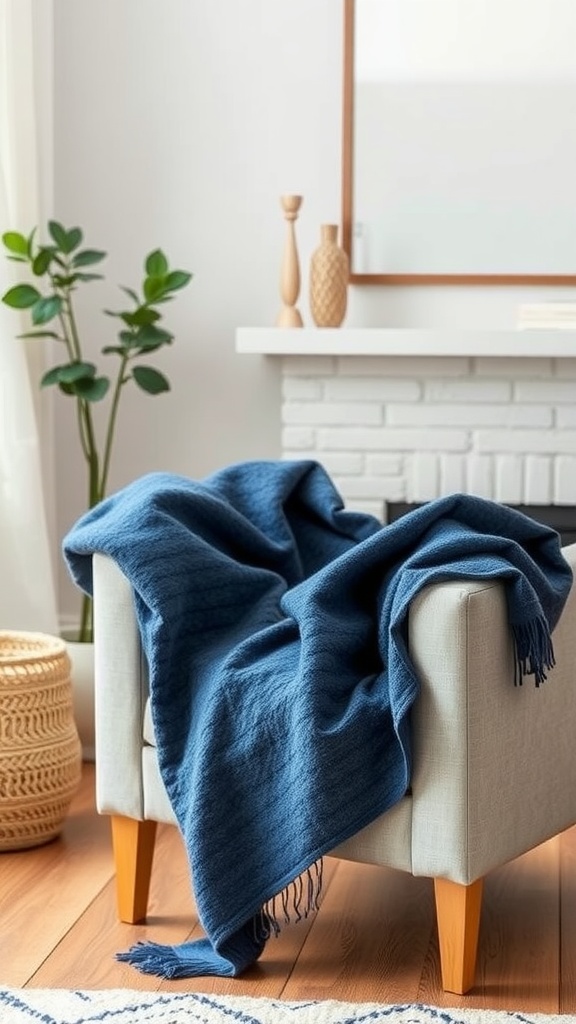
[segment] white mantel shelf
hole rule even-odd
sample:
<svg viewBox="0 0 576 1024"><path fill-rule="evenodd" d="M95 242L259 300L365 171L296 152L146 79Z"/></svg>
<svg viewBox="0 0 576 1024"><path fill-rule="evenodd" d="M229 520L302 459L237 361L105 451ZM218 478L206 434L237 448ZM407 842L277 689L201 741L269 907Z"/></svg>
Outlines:
<svg viewBox="0 0 576 1024"><path fill-rule="evenodd" d="M281 329L272 327L245 327L236 329L236 349L237 353L273 356L308 355L345 356L410 356L467 357L576 358L576 331L564 329L548 330L496 330L376 328L322 328Z"/></svg>

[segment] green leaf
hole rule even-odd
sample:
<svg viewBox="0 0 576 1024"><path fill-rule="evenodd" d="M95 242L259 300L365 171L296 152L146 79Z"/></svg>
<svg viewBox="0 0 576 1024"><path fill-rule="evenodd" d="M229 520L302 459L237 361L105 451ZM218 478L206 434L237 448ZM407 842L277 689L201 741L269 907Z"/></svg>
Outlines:
<svg viewBox="0 0 576 1024"><path fill-rule="evenodd" d="M36 325L40 325L48 322L60 313L63 304L60 296L54 295L43 298L39 298L32 308L32 322Z"/></svg>
<svg viewBox="0 0 576 1024"><path fill-rule="evenodd" d="M50 331L31 331L18 335L18 339L51 338L57 340L64 340L56 332Z"/></svg>
<svg viewBox="0 0 576 1024"><path fill-rule="evenodd" d="M148 303L160 300L166 291L165 279L162 277L154 277L150 276L145 279L143 287L145 297Z"/></svg>
<svg viewBox="0 0 576 1024"><path fill-rule="evenodd" d="M107 254L106 252L97 250L87 250L89 249L78 252L72 259L72 266L76 268L95 264L105 258Z"/></svg>
<svg viewBox="0 0 576 1024"><path fill-rule="evenodd" d="M53 279L54 285L60 288L69 288L78 281L87 282L94 280L99 280L103 279L103 275L92 273L87 273L78 271L67 275L55 275Z"/></svg>
<svg viewBox="0 0 576 1024"><path fill-rule="evenodd" d="M59 380L68 383L73 383L82 380L94 380L96 373L96 366L92 363L76 361L65 365L60 368Z"/></svg>
<svg viewBox="0 0 576 1024"><path fill-rule="evenodd" d="M67 233L63 225L56 221L50 220L48 223L49 232L52 238L61 251L65 251Z"/></svg>
<svg viewBox="0 0 576 1024"><path fill-rule="evenodd" d="M73 392L78 396L88 401L95 402L100 401L104 398L108 391L110 383L109 379L105 377L99 377L88 380L84 378L75 382L72 386Z"/></svg>
<svg viewBox="0 0 576 1024"><path fill-rule="evenodd" d="M119 332L118 336L122 344L123 351L134 346L137 335L132 331L127 330L123 330Z"/></svg>
<svg viewBox="0 0 576 1024"><path fill-rule="evenodd" d="M28 247L26 238L20 232L9 232L2 234L2 240L5 247L12 253L16 254L20 257L26 257L28 253Z"/></svg>
<svg viewBox="0 0 576 1024"><path fill-rule="evenodd" d="M168 262L162 250L158 249L149 254L145 261L145 270L148 277L164 277L168 271Z"/></svg>
<svg viewBox="0 0 576 1024"><path fill-rule="evenodd" d="M53 249L50 247L45 247L40 249L33 261L32 266L33 273L37 276L43 276L49 268L53 255Z"/></svg>
<svg viewBox="0 0 576 1024"><path fill-rule="evenodd" d="M140 343L139 339L134 347L136 349L134 354L140 355L144 353L148 354L160 348L166 342L160 341L153 341Z"/></svg>
<svg viewBox="0 0 576 1024"><path fill-rule="evenodd" d="M70 288L74 284L77 279L78 275L74 274L70 274L68 275L54 275L53 279L53 283L56 287L61 288Z"/></svg>
<svg viewBox="0 0 576 1024"><path fill-rule="evenodd" d="M135 338L135 344L144 350L150 350L155 349L163 345L171 343L174 336L167 331L152 324L141 327Z"/></svg>
<svg viewBox="0 0 576 1024"><path fill-rule="evenodd" d="M46 386L57 384L63 384L70 385L75 383L80 380L91 381L95 378L96 368L92 363L74 362L54 367L45 373L41 380L41 385Z"/></svg>
<svg viewBox="0 0 576 1024"><path fill-rule="evenodd" d="M37 301L41 299L41 294L33 286L25 284L21 284L13 287L6 292L2 297L2 301L11 308L24 309L32 307Z"/></svg>
<svg viewBox="0 0 576 1024"><path fill-rule="evenodd" d="M147 306L139 306L138 309L131 314L131 323L135 326L143 326L152 325L161 318L161 314L156 310Z"/></svg>
<svg viewBox="0 0 576 1024"><path fill-rule="evenodd" d="M66 247L62 250L67 254L68 254L78 247L82 241L83 237L83 234L80 228L76 227L69 230L66 235Z"/></svg>
<svg viewBox="0 0 576 1024"><path fill-rule="evenodd" d="M117 346L106 346L102 348L102 354L116 354L123 357L125 354L124 348Z"/></svg>
<svg viewBox="0 0 576 1024"><path fill-rule="evenodd" d="M32 260L33 256L33 252L34 240L37 229L38 228L34 227L31 232L27 239L27 254L29 259Z"/></svg>
<svg viewBox="0 0 576 1024"><path fill-rule="evenodd" d="M144 366L138 366L132 368L132 374L136 383L142 390L151 395L159 394L170 390L170 385L166 377L158 371L150 367Z"/></svg>
<svg viewBox="0 0 576 1024"><path fill-rule="evenodd" d="M120 313L114 314L118 317L128 326L131 327L137 326L135 320L135 313L129 311L125 311Z"/></svg>
<svg viewBox="0 0 576 1024"><path fill-rule="evenodd" d="M189 283L192 278L192 274L180 270L176 270L169 273L165 279L165 283L169 290L175 290L183 288Z"/></svg>
<svg viewBox="0 0 576 1024"><path fill-rule="evenodd" d="M58 366L51 369L44 374L41 379L40 383L42 387L49 386L60 383L60 373L63 368Z"/></svg>
<svg viewBox="0 0 576 1024"><path fill-rule="evenodd" d="M51 220L48 224L49 231L51 236L61 252L66 255L72 252L81 243L83 236L81 229L77 227L67 230L57 221Z"/></svg>
<svg viewBox="0 0 576 1024"><path fill-rule="evenodd" d="M132 289L127 287L121 286L122 290L133 300L137 307L140 305L140 300L138 294Z"/></svg>
<svg viewBox="0 0 576 1024"><path fill-rule="evenodd" d="M102 311L107 315L121 320L130 326L132 322L133 313L128 311L116 311L105 309Z"/></svg>

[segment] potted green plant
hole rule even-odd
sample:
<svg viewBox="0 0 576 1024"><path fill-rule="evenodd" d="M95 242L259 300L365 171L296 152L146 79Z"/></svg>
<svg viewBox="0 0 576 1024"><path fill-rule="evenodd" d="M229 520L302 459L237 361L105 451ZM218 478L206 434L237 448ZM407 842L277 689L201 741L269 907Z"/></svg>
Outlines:
<svg viewBox="0 0 576 1024"><path fill-rule="evenodd" d="M102 311L119 322L116 339L102 347L102 354L116 359L116 369L112 376L100 372L94 363L85 356L74 305L74 295L79 288L101 278L92 268L102 262L107 255L104 251L83 247L83 232L79 227L67 228L52 219L48 224L48 242L38 242L36 228L28 235L9 230L2 236L7 258L26 265L29 271L28 280L10 287L1 298L3 302L14 309L29 311L32 329L19 337L47 340L63 350L63 356L41 379L41 386L55 386L75 403L79 444L86 467L87 508L92 508L106 496L120 400L124 388L131 382L147 395L154 396L170 390L170 385L165 375L142 360L173 341L173 334L162 325L161 307L190 282L192 274L182 270L171 270L165 255L159 248L151 252L144 259L144 273L140 293L128 287L121 288L130 301L127 309ZM84 597L82 603L78 641L92 641L92 608L90 598ZM92 406L106 400L108 404L102 431L98 432Z"/></svg>

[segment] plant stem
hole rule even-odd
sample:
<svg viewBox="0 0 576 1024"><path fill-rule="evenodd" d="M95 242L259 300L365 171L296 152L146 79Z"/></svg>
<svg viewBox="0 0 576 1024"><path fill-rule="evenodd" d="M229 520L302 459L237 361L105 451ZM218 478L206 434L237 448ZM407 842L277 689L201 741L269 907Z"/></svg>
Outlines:
<svg viewBox="0 0 576 1024"><path fill-rule="evenodd" d="M121 393L121 389L125 381L124 376L125 371L128 360L128 355L124 354L121 359L113 393L105 437L104 453L103 458L100 482L100 491L102 498L106 491L113 441L115 432L115 426Z"/></svg>
<svg viewBox="0 0 576 1024"><path fill-rule="evenodd" d="M98 503L102 495L99 478L99 459L91 409L89 402L78 396L76 400L82 449L89 467L88 492L88 507L92 508ZM65 288L63 298L65 306L65 319L68 330L66 334L69 351L73 360L81 360L81 349L70 288Z"/></svg>
<svg viewBox="0 0 576 1024"><path fill-rule="evenodd" d="M101 492L99 482L99 460L93 426L91 411L88 403L84 400L78 399L83 411L87 430L89 454L88 458L89 474L88 501L88 507L92 508L101 500Z"/></svg>
<svg viewBox="0 0 576 1024"><path fill-rule="evenodd" d="M69 361L72 362L80 358L78 337L72 305L70 289L58 289L52 276L52 284L55 291L60 292L64 304L59 316L62 333L66 347ZM78 431L83 455L88 463L90 459L90 450L89 433L81 400L76 399L76 411L78 422Z"/></svg>
<svg viewBox="0 0 576 1024"><path fill-rule="evenodd" d="M81 350L72 301L71 292L71 288L65 288L63 297L65 305L67 318L70 330L70 344L72 360L80 360L81 356Z"/></svg>
<svg viewBox="0 0 576 1024"><path fill-rule="evenodd" d="M89 595L85 594L82 599L81 616L80 628L78 635L78 642L83 643L89 643L93 641L93 600Z"/></svg>

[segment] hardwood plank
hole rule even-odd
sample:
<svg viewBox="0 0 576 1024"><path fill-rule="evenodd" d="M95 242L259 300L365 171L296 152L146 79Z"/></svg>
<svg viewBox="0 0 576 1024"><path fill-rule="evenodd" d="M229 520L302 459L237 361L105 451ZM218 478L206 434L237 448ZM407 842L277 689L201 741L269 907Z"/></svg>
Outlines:
<svg viewBox="0 0 576 1024"><path fill-rule="evenodd" d="M91 766L84 772L79 790L74 800L60 837L48 844L34 849L10 852L2 855L0 878L0 961L2 965L2 982L7 985L20 986L25 984L72 926L86 907L111 877L113 868L110 846L104 839L107 824L94 813L93 770Z"/></svg>
<svg viewBox="0 0 576 1024"><path fill-rule="evenodd" d="M158 988L173 990L193 990L198 992L258 996L276 998L281 996L294 964L300 956L308 935L318 915L314 913L307 918L282 927L278 936L270 938L259 961L239 978L233 979L218 978L184 979L172 982L162 982ZM331 884L336 871L336 863L327 859L324 865L323 892L325 897L330 890ZM201 937L204 933L199 924L191 934L191 938Z"/></svg>
<svg viewBox="0 0 576 1024"><path fill-rule="evenodd" d="M560 891L561 925L560 939L561 949L561 980L559 998L560 1013L576 1013L576 828L571 828L560 836Z"/></svg>
<svg viewBox="0 0 576 1024"><path fill-rule="evenodd" d="M282 993L283 999L337 999L345 1001L361 1000L389 1002L414 1001L417 995L433 922L433 894L431 881L385 868L340 861L335 879L327 894L290 978Z"/></svg>
<svg viewBox="0 0 576 1024"><path fill-rule="evenodd" d="M560 966L559 929L559 842L553 839L494 872L487 883L484 940L480 954L478 976L483 987L487 1005L498 1008L553 1013L558 1013L558 983Z"/></svg>
<svg viewBox="0 0 576 1024"><path fill-rule="evenodd" d="M559 945L559 846L556 838L489 874L485 880L475 986L464 998L441 990L437 936L433 937L426 968L418 995L418 1001L446 1007L463 1008L485 1008L552 1013L558 1013Z"/></svg>
<svg viewBox="0 0 576 1024"><path fill-rule="evenodd" d="M486 880L475 988L465 998L441 991L432 882L389 870L326 858L324 896L319 912L303 923L283 928L279 938L270 940L260 961L239 979L202 978L168 982L115 961L115 953L142 939L173 943L202 934L192 898L185 852L177 829L159 828L150 899L150 918L145 925L126 926L117 922L109 821L94 812L94 766L88 765L60 839L36 850L7 853L0 856L0 950L3 984L99 988L120 987L265 995L287 999L332 998L355 1001L422 1002L440 1006L571 1013L576 1011L576 827L488 876Z"/></svg>
<svg viewBox="0 0 576 1024"><path fill-rule="evenodd" d="M156 941L169 944L183 942L197 919L190 891L188 869L182 842L176 829L160 825L155 852L149 906L149 916L146 923L131 925L120 922L117 917L115 881L112 877L90 903L30 980L34 987L80 986L91 988L127 987L136 989L153 990L159 988L160 978L142 974L129 965L117 961L114 954L150 937ZM107 831L106 842L111 847L110 825L107 819L103 819Z"/></svg>
<svg viewBox="0 0 576 1024"><path fill-rule="evenodd" d="M164 980L155 976L143 974L131 966L115 960L115 954L139 941L151 940L165 944L176 944L203 936L194 903L185 851L178 831L168 826L159 826L153 865L148 918L146 924L128 925L117 920L114 880L108 883L29 981L35 987L81 986L91 988L127 987L142 990L190 991L279 996L312 923L312 918L283 928L278 937L270 940L260 961L239 979L208 978ZM325 876L325 890L328 886L336 865L329 864Z"/></svg>

